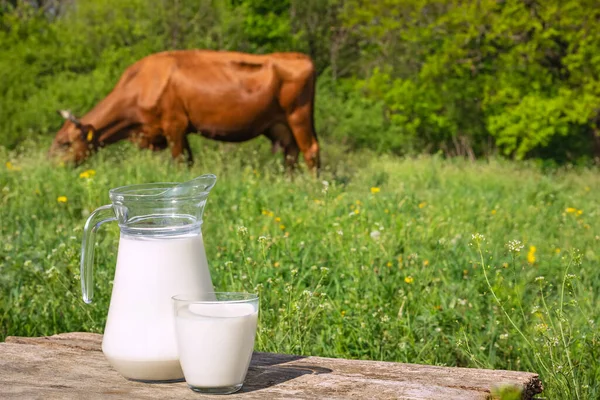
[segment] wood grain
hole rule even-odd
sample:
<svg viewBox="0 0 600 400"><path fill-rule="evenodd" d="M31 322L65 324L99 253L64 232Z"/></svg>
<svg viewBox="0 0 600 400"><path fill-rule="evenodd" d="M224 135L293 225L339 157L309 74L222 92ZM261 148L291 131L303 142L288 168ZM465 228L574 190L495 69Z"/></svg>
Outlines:
<svg viewBox="0 0 600 400"><path fill-rule="evenodd" d="M524 372L441 367L399 363L296 356L266 353L255 353L242 391L228 397L235 399L367 399L442 399L451 400L490 399L492 389L506 384L522 388L524 399L530 399L536 394L542 392L543 388L537 374ZM0 343L0 399L94 399L98 398L121 399L186 399L213 398L223 400L223 396L204 396L192 392L185 383L149 384L130 381L122 377L110 367L101 351L102 335L88 333L68 333L47 337L30 338L20 337L8 337L5 343Z"/></svg>

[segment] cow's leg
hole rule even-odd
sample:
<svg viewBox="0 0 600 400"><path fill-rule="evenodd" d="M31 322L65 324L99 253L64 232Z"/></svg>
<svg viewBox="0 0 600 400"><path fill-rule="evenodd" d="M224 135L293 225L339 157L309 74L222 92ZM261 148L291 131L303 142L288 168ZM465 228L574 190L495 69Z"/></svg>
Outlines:
<svg viewBox="0 0 600 400"><path fill-rule="evenodd" d="M176 160L183 155L184 150L188 151L188 163L189 165L191 154L191 150L186 136L187 120L183 118L166 118L162 126L163 132L171 148L171 152L172 158Z"/></svg>
<svg viewBox="0 0 600 400"><path fill-rule="evenodd" d="M193 155L187 135L183 135L183 148L184 150L187 154L187 163L188 167L191 167L194 163Z"/></svg>
<svg viewBox="0 0 600 400"><path fill-rule="evenodd" d="M297 164L299 153L299 148L295 141L292 141L291 143L284 147L284 163L288 172L292 172Z"/></svg>
<svg viewBox="0 0 600 400"><path fill-rule="evenodd" d="M312 127L312 119L309 110L307 106L297 108L292 112L287 115L288 123L297 144L304 157L306 164L312 172L318 175L320 165L319 144Z"/></svg>
<svg viewBox="0 0 600 400"><path fill-rule="evenodd" d="M281 146L284 151L284 164L289 171L293 170L298 161L299 149L291 130L285 123L277 123L269 129L266 135L272 142L272 152L276 153Z"/></svg>

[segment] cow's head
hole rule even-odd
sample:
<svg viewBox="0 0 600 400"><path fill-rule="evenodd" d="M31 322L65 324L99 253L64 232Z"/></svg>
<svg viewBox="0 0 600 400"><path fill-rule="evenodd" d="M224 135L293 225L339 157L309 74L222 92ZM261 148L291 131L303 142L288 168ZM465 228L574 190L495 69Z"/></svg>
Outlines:
<svg viewBox="0 0 600 400"><path fill-rule="evenodd" d="M78 164L85 160L91 153L97 149L98 145L96 133L91 125L82 123L69 111L61 110L57 112L65 119L65 122L55 137L49 152L50 157L57 158L65 162L71 162Z"/></svg>

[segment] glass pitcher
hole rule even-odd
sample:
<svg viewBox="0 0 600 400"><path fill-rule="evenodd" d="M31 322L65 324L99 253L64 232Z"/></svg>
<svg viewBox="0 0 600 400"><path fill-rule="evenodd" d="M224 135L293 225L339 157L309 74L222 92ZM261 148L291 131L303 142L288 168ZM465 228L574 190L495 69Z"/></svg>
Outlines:
<svg viewBox="0 0 600 400"><path fill-rule="evenodd" d="M93 266L95 235L99 226L106 222L118 220L120 234L117 261L109 310L103 338L102 350L111 365L126 378L150 382L183 380L183 375L178 358L172 311L171 297L181 293L213 292L201 231L203 211L210 191L216 182L216 175L209 174L193 179L193 184L157 183L126 186L113 189L109 192L112 204L100 207L91 214L85 224L81 260L81 279L83 298L86 303L91 303L93 296Z"/></svg>

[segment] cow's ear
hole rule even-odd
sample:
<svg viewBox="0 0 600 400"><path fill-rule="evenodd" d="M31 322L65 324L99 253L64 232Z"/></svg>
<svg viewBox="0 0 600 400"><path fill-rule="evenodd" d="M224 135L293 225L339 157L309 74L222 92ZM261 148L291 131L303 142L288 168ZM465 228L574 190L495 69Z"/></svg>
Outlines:
<svg viewBox="0 0 600 400"><path fill-rule="evenodd" d="M81 136L83 141L87 143L91 143L95 141L95 137L96 133L94 129L91 125L85 125L81 127Z"/></svg>

